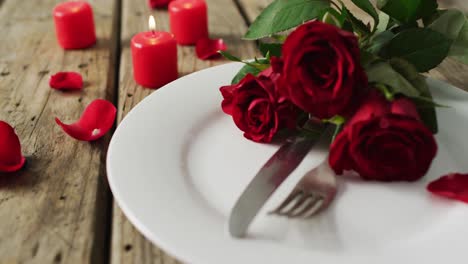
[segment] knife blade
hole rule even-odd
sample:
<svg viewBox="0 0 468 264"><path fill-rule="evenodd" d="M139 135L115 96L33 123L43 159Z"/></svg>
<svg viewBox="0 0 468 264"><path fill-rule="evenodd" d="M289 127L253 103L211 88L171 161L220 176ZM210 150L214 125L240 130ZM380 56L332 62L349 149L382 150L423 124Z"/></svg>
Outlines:
<svg viewBox="0 0 468 264"><path fill-rule="evenodd" d="M324 137L329 137L331 129L329 125L319 138L309 138L299 136L281 146L277 151L264 165L248 185L238 199L230 213L228 225L229 233L234 237L241 237L245 236L247 230L252 221L274 192L289 175L296 169L313 146Z"/></svg>

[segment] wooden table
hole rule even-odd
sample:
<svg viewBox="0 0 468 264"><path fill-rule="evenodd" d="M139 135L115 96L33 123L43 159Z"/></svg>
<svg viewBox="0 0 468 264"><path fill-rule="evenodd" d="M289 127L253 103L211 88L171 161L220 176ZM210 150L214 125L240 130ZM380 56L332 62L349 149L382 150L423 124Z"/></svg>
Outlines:
<svg viewBox="0 0 468 264"><path fill-rule="evenodd" d="M4 120L14 126L20 138L28 163L24 170L10 175L0 175L0 263L136 263L173 264L178 262L153 245L137 232L114 203L107 184L105 166L106 149L112 133L94 143L81 142L71 139L55 124L54 117L59 117L66 122L76 120L86 105L96 98L105 98L118 106L118 124L134 106L153 91L139 86L133 81L129 43L131 36L146 29L148 16L153 13L160 29L168 30L168 16L165 10L154 11L149 9L144 0L90 0L94 8L98 39L98 44L90 49L64 52L56 43L51 11L58 0L36 0L32 1L0 0L0 34L2 41L0 48L0 120ZM209 7L210 32L212 36L225 38L231 52L245 58L257 55L255 43L240 40L248 25L270 0L207 0ZM64 70L79 71L86 81L84 91L75 93L62 93L48 88L48 77L53 73ZM183 75L208 67L227 62L225 60L201 61L196 58L193 47L179 47L179 72ZM430 73L435 77L447 80L463 88L468 88L467 67L448 61ZM443 1L451 5L457 1ZM457 0L460 4L467 5L463 0Z"/></svg>

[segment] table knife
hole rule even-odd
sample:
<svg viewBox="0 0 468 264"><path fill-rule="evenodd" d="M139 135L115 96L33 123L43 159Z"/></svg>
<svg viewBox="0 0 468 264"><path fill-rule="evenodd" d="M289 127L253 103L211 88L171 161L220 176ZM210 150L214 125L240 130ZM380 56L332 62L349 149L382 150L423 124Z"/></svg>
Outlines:
<svg viewBox="0 0 468 264"><path fill-rule="evenodd" d="M314 145L324 137L329 137L331 131L333 131L333 127L328 126L321 136L317 138L298 136L282 145L278 150L265 164L251 181L238 199L230 213L228 226L230 235L239 238L245 236L247 229L257 214L274 192L281 184L299 165Z"/></svg>

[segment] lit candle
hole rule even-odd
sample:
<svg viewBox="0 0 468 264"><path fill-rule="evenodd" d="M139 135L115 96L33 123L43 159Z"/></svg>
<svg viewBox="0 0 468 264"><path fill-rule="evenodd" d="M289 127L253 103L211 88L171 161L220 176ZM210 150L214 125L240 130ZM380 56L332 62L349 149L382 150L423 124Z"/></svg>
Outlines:
<svg viewBox="0 0 468 264"><path fill-rule="evenodd" d="M176 0L169 3L170 25L171 31L175 36L177 43L185 45L195 44L199 39L208 38L208 29L207 6L204 0Z"/></svg>
<svg viewBox="0 0 468 264"><path fill-rule="evenodd" d="M86 1L69 1L56 5L53 11L53 15L58 43L65 49L79 49L88 47L96 43L95 27L92 8Z"/></svg>
<svg viewBox="0 0 468 264"><path fill-rule="evenodd" d="M154 17L150 15L149 24L150 31L140 33L134 36L131 41L131 46L133 62L133 68L134 78L137 83L145 87L152 88L158 88L178 78L177 59L177 45L173 35L171 33L160 31L155 31L156 27Z"/></svg>

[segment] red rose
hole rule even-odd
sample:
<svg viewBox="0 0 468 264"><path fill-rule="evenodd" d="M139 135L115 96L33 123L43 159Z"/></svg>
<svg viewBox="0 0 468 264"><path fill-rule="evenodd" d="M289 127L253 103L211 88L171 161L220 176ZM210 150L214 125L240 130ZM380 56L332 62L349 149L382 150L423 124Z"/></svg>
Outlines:
<svg viewBox="0 0 468 264"><path fill-rule="evenodd" d="M342 30L334 26L317 21L313 21L302 25L289 35L282 48L283 59L273 59L272 64L276 72L281 73L280 84L282 91L295 105L318 118L329 118L335 115L347 115L357 103L356 101L363 89L367 87L367 77L360 63L360 52L357 38L351 33Z"/></svg>
<svg viewBox="0 0 468 264"><path fill-rule="evenodd" d="M277 77L277 74L273 74L270 68L256 77L250 74L246 75L237 85L224 86L220 88L223 97L222 108L225 113L231 115L237 127L244 132L245 137L254 141L267 143L272 141L275 134L282 128L295 128L298 113L297 108L293 105L284 97L279 95L274 81Z"/></svg>
<svg viewBox="0 0 468 264"><path fill-rule="evenodd" d="M329 159L330 165L337 174L342 174L344 170L354 170L365 180L392 181L416 181L426 174L437 151L436 142L430 130L422 123L414 105L410 100L403 98L389 102L377 91L371 93L332 144Z"/></svg>

